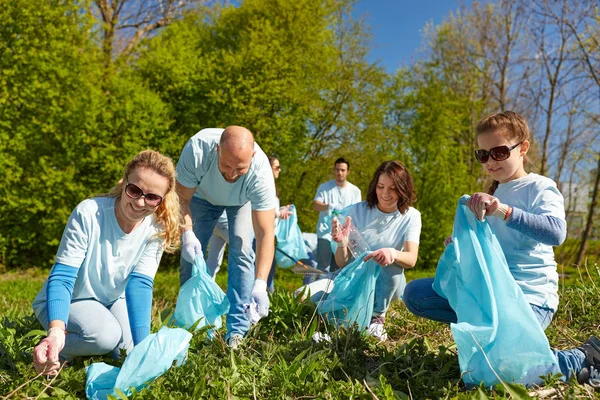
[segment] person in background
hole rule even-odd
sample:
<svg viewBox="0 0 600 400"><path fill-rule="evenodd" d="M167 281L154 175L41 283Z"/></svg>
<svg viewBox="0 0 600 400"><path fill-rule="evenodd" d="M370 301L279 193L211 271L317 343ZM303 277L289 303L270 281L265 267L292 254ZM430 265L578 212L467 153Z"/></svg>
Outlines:
<svg viewBox="0 0 600 400"><path fill-rule="evenodd" d="M318 269L325 272L333 272L338 269L334 255L331 249L331 234L325 219L331 217L333 210L341 210L351 205L361 201L361 190L347 180L350 168L350 163L343 158L338 158L334 164L334 171L335 179L322 184L318 188L313 201L313 209L319 212L319 218L316 231L318 239L317 246L317 257ZM307 276L304 283L309 283L312 276Z"/></svg>
<svg viewBox="0 0 600 400"><path fill-rule="evenodd" d="M227 215L225 210L218 219L208 244L208 253L206 259L206 264L208 272L214 279L220 269L223 259L225 251L225 248L229 241L229 237Z"/></svg>
<svg viewBox="0 0 600 400"><path fill-rule="evenodd" d="M180 224L181 217L178 197L175 190L175 168L171 160L156 151L147 150L138 154L127 164L123 178L109 193L82 201L73 211L64 230L53 268L32 306L36 316L48 334L34 349L33 362L37 372L55 376L60 366L59 358L68 362L77 356L91 356L111 353L117 359L121 349L129 351L150 333L153 282L163 251L174 252L179 246Z"/></svg>
<svg viewBox="0 0 600 400"><path fill-rule="evenodd" d="M291 216L291 209L290 205L280 206L279 192L276 186L275 209L275 214L276 218L275 223L276 225L279 219L286 220ZM281 171L280 162L276 157L270 156L268 158L273 174L274 180L277 180ZM274 278L276 270L276 261L274 257L272 264L270 272L268 277L267 286L269 292L274 293Z"/></svg>
<svg viewBox="0 0 600 400"><path fill-rule="evenodd" d="M201 130L188 141L183 150L177 166L177 188L181 203L184 222L180 270L180 285L190 279L194 258L203 256L202 248L206 248L220 215L226 211L229 228L228 286L227 295L230 302L230 308L226 318L228 345L234 349L238 347L251 324L245 312L247 304L256 303L259 317L268 316L269 298L267 292L267 281L274 254L274 234L275 214L274 209L275 187L272 172L266 155L254 140L252 133L244 127L231 126L224 129L211 128ZM256 253L254 249L254 240L256 240Z"/></svg>
<svg viewBox="0 0 600 400"><path fill-rule="evenodd" d="M510 110L485 117L478 124L476 130L479 149L475 151L475 157L494 181L487 192L476 192L470 198L467 205L479 220L486 218L503 251L513 278L522 290L543 330L551 323L559 302L557 265L554 258L553 246L559 246L566 238L566 225L563 197L552 179L524 171L531 140L527 121L520 115ZM441 322L456 323L457 317L447 300L438 295L432 288L433 278L413 280L407 285L404 295L404 303L413 314ZM574 374L581 381L595 382L600 388L600 340L593 336L581 348L555 352L561 371L566 378ZM447 246L452 240L450 236L445 242Z"/></svg>

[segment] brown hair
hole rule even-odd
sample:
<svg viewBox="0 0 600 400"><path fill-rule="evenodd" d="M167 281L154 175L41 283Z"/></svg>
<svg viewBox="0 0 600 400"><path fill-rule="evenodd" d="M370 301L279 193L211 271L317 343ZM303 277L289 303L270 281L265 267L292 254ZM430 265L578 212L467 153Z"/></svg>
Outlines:
<svg viewBox="0 0 600 400"><path fill-rule="evenodd" d="M366 201L369 208L374 208L377 204L378 200L377 198L376 189L380 175L386 173L394 182L396 192L399 197L397 205L398 210L403 214L407 211L410 205L416 201L416 196L412 178L407 169L399 161L386 161L379 166L375 172L372 180L369 185Z"/></svg>
<svg viewBox="0 0 600 400"><path fill-rule="evenodd" d="M476 128L476 133L478 136L486 133L499 132L505 136L508 140L514 140L517 142L530 141L530 132L526 119L517 113L510 111L505 111L503 112L489 115L480 120ZM494 180L488 189L488 194L493 195L499 184L499 182ZM525 164L530 162L525 154L524 159Z"/></svg>
<svg viewBox="0 0 600 400"><path fill-rule="evenodd" d="M175 251L179 246L180 242L180 227L182 220L180 209L179 199L175 189L176 173L174 165L171 159L153 150L146 150L139 153L129 162L125 168L124 175L120 182L116 185L106 194L99 196L117 197L121 196L125 182L130 174L134 171L141 168L147 168L168 179L169 183L169 188L162 201L155 212L157 221L161 226L163 231L157 235L164 239L164 248L166 252L171 253Z"/></svg>
<svg viewBox="0 0 600 400"><path fill-rule="evenodd" d="M273 167L274 162L280 160L276 157L272 156L268 156L268 160L271 167ZM279 199L279 193L276 181L275 184L276 195Z"/></svg>

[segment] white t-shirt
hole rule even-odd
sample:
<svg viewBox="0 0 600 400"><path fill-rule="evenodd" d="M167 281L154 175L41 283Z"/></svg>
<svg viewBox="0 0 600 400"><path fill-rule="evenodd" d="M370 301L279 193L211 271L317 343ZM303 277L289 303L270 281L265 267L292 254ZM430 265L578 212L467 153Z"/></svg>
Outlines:
<svg viewBox="0 0 600 400"><path fill-rule="evenodd" d="M522 290L529 303L556 310L558 306L558 275L552 246L541 243L507 226L505 222L500 219L491 217L487 219L503 250L511 273ZM499 185L494 195L503 203L529 213L540 215L550 215L565 221L564 199L553 180L536 174L531 173L524 177Z"/></svg>
<svg viewBox="0 0 600 400"><path fill-rule="evenodd" d="M396 250L403 251L405 242L409 241L418 244L422 225L420 212L413 207L409 207L403 215L397 210L392 213L384 213L376 207L368 208L366 200L354 205L348 210L346 215L351 217L354 225L361 234L368 244L371 250L375 250L388 247L395 248Z"/></svg>
<svg viewBox="0 0 600 400"><path fill-rule="evenodd" d="M111 304L124 294L131 273L136 272L147 276L153 279L157 271L163 251L164 240L155 235L161 231L154 214L148 216L129 234L124 233L118 224L115 214L115 199L107 196L83 200L73 211L64 230L55 262L79 269L73 292L72 300L93 299L107 306ZM47 280L33 303L33 308L37 316L45 308Z"/></svg>
<svg viewBox="0 0 600 400"><path fill-rule="evenodd" d="M273 175L267 156L255 142L254 148L256 152L253 158L248 172L233 183L227 182L223 177L218 167L218 158L217 149L223 129L219 128L209 128L200 131L187 141L177 165L177 179L182 186L189 188L197 188L194 196L206 200L214 205L225 206L241 206L250 201L252 210L262 211L274 209L275 187Z"/></svg>
<svg viewBox="0 0 600 400"><path fill-rule="evenodd" d="M330 206L328 210L320 212L316 230L318 238L323 239L331 240L331 234L330 229L326 228L329 226L325 221L326 218L331 215L332 209L341 210L353 204L361 202L361 192L359 188L347 181L344 187L337 186L335 180L332 180L325 183L321 184L317 190L314 200L322 202Z"/></svg>

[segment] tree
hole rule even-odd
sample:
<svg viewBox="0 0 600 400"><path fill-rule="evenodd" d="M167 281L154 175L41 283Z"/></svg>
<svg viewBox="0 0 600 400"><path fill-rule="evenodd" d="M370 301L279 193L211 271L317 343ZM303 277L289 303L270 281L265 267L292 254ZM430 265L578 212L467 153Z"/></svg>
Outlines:
<svg viewBox="0 0 600 400"><path fill-rule="evenodd" d="M380 109L375 103L380 99L376 94L383 88L385 75L381 69L367 62L362 23L349 18L351 2L344 0L246 0L238 7L229 6L196 10L151 40L135 65L140 77L171 106L172 132L182 147L186 140L201 128L236 124L248 127L254 134L259 145L269 154L277 154L284 170L278 183L283 203L295 203L300 211L300 223L306 229L313 230L317 215L310 207L317 185L329 175L336 155L353 151L346 139L357 131L374 130L377 126L367 124ZM353 173L363 169L354 163Z"/></svg>

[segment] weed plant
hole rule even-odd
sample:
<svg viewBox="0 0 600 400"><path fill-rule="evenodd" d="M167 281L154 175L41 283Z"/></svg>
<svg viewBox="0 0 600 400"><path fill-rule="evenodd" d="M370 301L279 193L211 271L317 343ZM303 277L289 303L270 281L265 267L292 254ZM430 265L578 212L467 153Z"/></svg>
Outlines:
<svg viewBox="0 0 600 400"><path fill-rule="evenodd" d="M574 382L561 382L558 376L547 376L543 387L533 389L507 383L491 389L482 387L467 390L460 379L456 347L448 326L412 316L400 302L393 304L386 321L389 340L382 344L354 328L334 329L318 316L313 303L297 301L290 290L299 285L299 278L284 273L279 276L278 289L271 297L271 310L269 316L251 329L246 339L237 351L229 350L224 339L224 330L218 331L214 340L208 340L204 329L195 332L190 345L189 358L182 367L172 368L146 388L131 395L132 399L444 399L600 398L600 393ZM30 279L25 275L6 276L0 279L0 302L5 308L0 311L0 395L6 396L18 389L10 398L43 398L72 399L85 398L85 367L91 363L101 361L118 366L124 361L103 357L78 359L64 369L53 382L37 376L32 366L32 349L45 334L37 321L21 304L31 301L41 286L44 276L32 274ZM547 332L552 347L570 348L578 345L591 334L599 334L600 314L597 303L600 298L600 269L595 266L583 269L575 282L561 289L561 306ZM153 332L168 321L174 306L177 289L177 272L162 271L157 278L153 311ZM332 342L316 342L311 338L315 332L328 333ZM17 305L12 311L10 304Z"/></svg>

